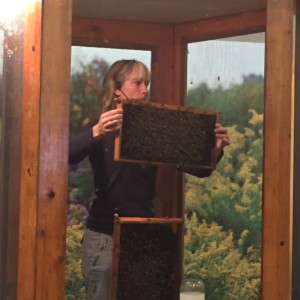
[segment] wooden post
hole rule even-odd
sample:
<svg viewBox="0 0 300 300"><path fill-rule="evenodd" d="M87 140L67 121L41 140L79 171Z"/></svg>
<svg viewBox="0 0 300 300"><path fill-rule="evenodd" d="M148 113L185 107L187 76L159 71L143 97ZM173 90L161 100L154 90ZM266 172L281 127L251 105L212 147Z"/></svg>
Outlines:
<svg viewBox="0 0 300 300"><path fill-rule="evenodd" d="M292 165L293 155L293 112L294 98L293 89L294 67L294 38L295 30L294 26L295 0L278 1L274 0L267 0L266 49L265 89L264 138L263 202L263 253L262 276L262 299L267 300L287 300L291 299L291 282L292 222L292 189L293 169Z"/></svg>
<svg viewBox="0 0 300 300"><path fill-rule="evenodd" d="M292 299L296 300L300 298L300 288L299 284L300 280L300 220L300 192L298 184L299 184L300 172L300 117L299 119L300 111L300 6L298 1L296 9L296 23L295 60L295 101L294 118L295 122L294 131L294 137L295 141L294 150L294 190L293 188L294 196L294 206L293 210L294 214L293 219L293 251L292 274Z"/></svg>
<svg viewBox="0 0 300 300"><path fill-rule="evenodd" d="M69 96L71 37L71 1L43 0L43 4L37 2L25 20L24 47L24 70L22 134L20 212L18 282L18 300L25 300L64 299L65 265L65 234L67 198L67 172L68 168L67 157L68 146Z"/></svg>

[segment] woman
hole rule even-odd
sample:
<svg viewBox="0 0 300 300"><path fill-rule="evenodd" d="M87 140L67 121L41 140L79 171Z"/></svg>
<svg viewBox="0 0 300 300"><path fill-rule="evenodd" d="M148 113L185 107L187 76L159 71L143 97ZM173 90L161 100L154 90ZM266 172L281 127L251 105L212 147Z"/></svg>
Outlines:
<svg viewBox="0 0 300 300"><path fill-rule="evenodd" d="M148 91L147 87L150 81L150 72L143 63L135 60L121 60L113 64L103 80L102 113L97 121L92 125L90 129L80 135L70 143L69 163L74 164L78 163L88 156L93 170L96 197L92 203L86 225L83 241L83 273L88 299L107 300L110 295L110 283L112 262L113 230L114 215L136 217L154 217L154 206L153 202L157 170L157 166L118 162L114 162L114 143L115 135L122 123L123 114L122 109L114 109L115 99L146 99ZM221 124L216 124L215 132L217 141L214 151L215 161L219 159L223 149L229 142L227 131ZM198 170L194 172L190 170L181 170L200 177L205 177L211 175L211 170Z"/></svg>

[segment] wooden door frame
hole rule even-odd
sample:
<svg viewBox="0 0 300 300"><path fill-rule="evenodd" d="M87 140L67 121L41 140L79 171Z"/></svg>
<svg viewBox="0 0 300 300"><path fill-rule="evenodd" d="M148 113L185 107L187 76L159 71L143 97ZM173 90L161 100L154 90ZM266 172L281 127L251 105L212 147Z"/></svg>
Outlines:
<svg viewBox="0 0 300 300"><path fill-rule="evenodd" d="M294 1L290 0L277 1L267 0L266 19L263 11L249 13L173 26L161 24L140 24L146 31L138 30L137 23L128 24L125 29L123 22L85 20L87 28L73 18L73 44L90 42L90 36L85 36L92 31L98 34L97 45L117 47L145 47L153 51L153 99L172 104L184 104L186 89L186 43L189 42L262 31L266 28L266 73L265 119L263 235L263 299L291 299L291 277L292 195L291 190L293 152L291 140L293 123L292 113L293 107L293 46L294 28L292 22L295 12ZM69 95L71 1L43 0L43 6L37 8L36 14L30 22L37 31L32 35L25 36L24 48L25 62L32 68L24 70L23 121L23 132L20 205L20 218L18 278L18 299L64 299L64 293L65 222L67 188L67 155L68 127ZM175 170L167 170L159 180L162 196L166 201L161 213L176 217L181 214L182 196L182 176ZM271 162L278 161L275 169ZM283 43L284 51L281 46L278 42ZM273 151L280 147L281 151Z"/></svg>
<svg viewBox="0 0 300 300"><path fill-rule="evenodd" d="M294 115L294 98L295 54L294 50L295 44L295 26L294 21L296 0L286 0L278 2L274 0L266 0L266 28L265 95L264 130L263 200L263 236L262 295L262 299L292 299L292 254L293 220L293 188L294 166L294 130L295 126Z"/></svg>
<svg viewBox="0 0 300 300"><path fill-rule="evenodd" d="M263 299L289 299L291 292L291 236L292 232L291 225L291 181L293 170L291 163L292 145L290 138L292 134L292 109L293 97L292 88L293 66L293 38L292 15L294 11L290 0L282 1L282 9L288 12L282 17L274 18L273 15L280 14L280 10L276 11L274 2L268 1L267 10L263 10L219 18L198 21L174 26L173 31L174 44L172 77L164 77L162 72L155 74L158 82L173 82L173 92L163 94L168 97L172 96L172 104L184 105L186 94L187 43L199 41L261 32L268 28L266 35L266 63L265 82L267 91L265 98L265 117L264 158L269 158L264 160L263 207L263 230L262 295ZM180 174L176 174L173 178L169 176L169 182L165 185L170 192L164 194L164 200L170 205L172 216L180 216L182 212L182 183ZM270 163L278 160L277 154L273 151L278 145L278 140L285 141L282 146L285 156L278 165L277 174ZM278 48L272 47L267 43L272 35L273 43L283 40L286 51L278 53ZM278 84L278 69L281 75L282 84ZM277 121L277 125L274 127L269 116ZM156 98L161 101L160 92L156 92ZM284 178L278 177L279 172L285 174ZM279 96L283 93L288 96L284 99ZM161 45L156 44L154 49L160 49ZM285 281L281 277L282 271L285 275ZM278 134L274 140L274 129ZM274 193L274 186L280 187ZM281 115L284 107L285 116ZM163 61L158 60L158 66ZM286 99L290 99L290 102L286 103ZM174 190L174 186L180 187ZM278 288L274 290L274 284ZM161 24L161 29L165 26ZM283 29L279 29L281 25Z"/></svg>
<svg viewBox="0 0 300 300"><path fill-rule="evenodd" d="M100 47L122 48L141 49L151 50L153 58L152 65L153 80L151 86L152 87L151 94L154 101L176 105L184 105L186 100L187 72L187 43L192 42L242 35L251 34L264 31L266 24L266 14L265 10L257 11L219 18L204 20L173 26L162 24L155 24L128 22L75 18L73 21L73 45ZM182 174L175 170L168 168L162 168L160 171L157 184L157 193L161 199L165 199L160 207L159 216L181 217L183 213L183 187Z"/></svg>

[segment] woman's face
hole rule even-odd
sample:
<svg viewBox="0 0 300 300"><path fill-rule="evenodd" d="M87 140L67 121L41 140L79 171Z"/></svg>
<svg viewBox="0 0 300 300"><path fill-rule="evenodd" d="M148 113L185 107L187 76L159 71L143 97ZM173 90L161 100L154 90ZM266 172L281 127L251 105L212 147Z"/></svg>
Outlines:
<svg viewBox="0 0 300 300"><path fill-rule="evenodd" d="M119 99L126 99L127 97L133 99L144 99L145 101L148 91L148 86L149 82L144 79L143 72L139 69L141 68L135 67L132 72L127 75L125 80L122 84L121 86L121 90L116 90L114 94L119 95Z"/></svg>

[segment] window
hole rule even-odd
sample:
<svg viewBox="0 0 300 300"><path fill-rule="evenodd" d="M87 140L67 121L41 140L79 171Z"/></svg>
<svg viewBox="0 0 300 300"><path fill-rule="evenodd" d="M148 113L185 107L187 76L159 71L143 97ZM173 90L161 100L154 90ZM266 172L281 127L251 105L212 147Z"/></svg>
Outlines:
<svg viewBox="0 0 300 300"><path fill-rule="evenodd" d="M249 35L209 41L188 44L188 62L187 105L212 110L221 111L221 123L227 127L230 135L231 145L225 148L224 155L217 168L210 177L202 179L187 175L185 177L185 224L186 228L184 254L184 275L189 278L202 277L206 287L206 300L226 299L232 296L239 299L260 299L261 247L261 223L263 130L264 72L264 34Z"/></svg>

